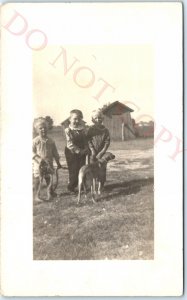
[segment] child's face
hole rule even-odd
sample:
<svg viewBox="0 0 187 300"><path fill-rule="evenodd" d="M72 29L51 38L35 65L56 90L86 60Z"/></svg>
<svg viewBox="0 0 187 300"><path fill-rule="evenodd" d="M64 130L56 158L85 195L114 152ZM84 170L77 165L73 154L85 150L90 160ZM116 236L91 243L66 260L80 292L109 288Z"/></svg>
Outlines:
<svg viewBox="0 0 187 300"><path fill-rule="evenodd" d="M47 135L47 128L45 124L40 124L39 126L38 124L37 131L40 137L46 137Z"/></svg>
<svg viewBox="0 0 187 300"><path fill-rule="evenodd" d="M96 116L92 119L93 123L97 125L101 125L103 121L103 119L101 115L97 115L99 116Z"/></svg>
<svg viewBox="0 0 187 300"><path fill-rule="evenodd" d="M73 113L70 117L70 122L71 126L76 128L77 127L80 125L81 121L81 119L77 114Z"/></svg>

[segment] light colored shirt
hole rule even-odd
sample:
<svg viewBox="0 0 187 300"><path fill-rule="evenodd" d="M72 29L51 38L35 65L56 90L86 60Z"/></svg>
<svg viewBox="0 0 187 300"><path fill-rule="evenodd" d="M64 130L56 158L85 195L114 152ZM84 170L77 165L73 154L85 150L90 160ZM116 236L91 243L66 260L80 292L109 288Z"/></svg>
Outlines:
<svg viewBox="0 0 187 300"><path fill-rule="evenodd" d="M40 156L43 159L47 160L51 166L52 168L53 164L53 160L54 158L56 162L58 162L60 157L59 156L56 146L55 142L50 138L46 137L45 139L40 137L41 136L38 136L33 139L32 151L33 153L33 161L36 156Z"/></svg>
<svg viewBox="0 0 187 300"><path fill-rule="evenodd" d="M69 127L65 129L66 140L67 144L67 148L73 153L79 154L80 153L82 149L86 149L87 147L87 142L85 130L82 126L77 128L72 128L70 125Z"/></svg>

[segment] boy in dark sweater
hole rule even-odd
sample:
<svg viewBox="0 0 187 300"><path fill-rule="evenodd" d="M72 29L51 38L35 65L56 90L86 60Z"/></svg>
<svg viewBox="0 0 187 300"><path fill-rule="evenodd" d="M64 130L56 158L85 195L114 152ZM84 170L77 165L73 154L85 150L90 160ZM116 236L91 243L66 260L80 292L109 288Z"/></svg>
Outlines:
<svg viewBox="0 0 187 300"><path fill-rule="evenodd" d="M70 123L68 128L65 129L65 132L67 144L65 148L65 155L68 167L69 173L69 178L68 187L67 187L70 192L74 192L75 187L78 185L78 174L80 169L84 164L85 166L86 158L87 153L88 155L89 149L87 143L87 141L85 129L83 125L82 124L83 115L81 111L75 109L70 112L70 116L69 119Z"/></svg>

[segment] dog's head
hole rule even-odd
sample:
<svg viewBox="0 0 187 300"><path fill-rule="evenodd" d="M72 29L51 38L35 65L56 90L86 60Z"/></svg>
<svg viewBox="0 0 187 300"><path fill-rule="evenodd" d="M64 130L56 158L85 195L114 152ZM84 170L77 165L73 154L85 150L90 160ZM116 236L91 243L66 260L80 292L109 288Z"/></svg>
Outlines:
<svg viewBox="0 0 187 300"><path fill-rule="evenodd" d="M52 174L53 171L48 161L47 161L43 159L40 161L39 167L40 175Z"/></svg>
<svg viewBox="0 0 187 300"><path fill-rule="evenodd" d="M111 160L115 159L115 155L110 152L106 152L102 157L102 158L98 160L101 165L106 164Z"/></svg>

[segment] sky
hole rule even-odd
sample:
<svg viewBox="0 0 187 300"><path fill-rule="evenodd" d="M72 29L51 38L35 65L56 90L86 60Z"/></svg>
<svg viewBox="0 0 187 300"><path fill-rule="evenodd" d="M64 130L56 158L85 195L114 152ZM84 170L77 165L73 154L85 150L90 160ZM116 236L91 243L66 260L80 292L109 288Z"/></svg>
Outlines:
<svg viewBox="0 0 187 300"><path fill-rule="evenodd" d="M61 45L47 46L43 51L35 51L32 56L33 62L33 117L50 115L53 119L56 126L69 116L69 111L76 108L82 110L84 116L84 120L89 124L91 121L91 112L107 103L111 103L117 100L125 104L134 110L132 117L136 120L151 120L154 116L153 106L154 102L154 48L149 44L125 44L121 45ZM143 117L144 113L151 117Z"/></svg>

